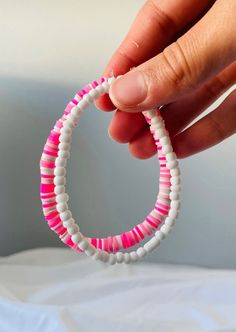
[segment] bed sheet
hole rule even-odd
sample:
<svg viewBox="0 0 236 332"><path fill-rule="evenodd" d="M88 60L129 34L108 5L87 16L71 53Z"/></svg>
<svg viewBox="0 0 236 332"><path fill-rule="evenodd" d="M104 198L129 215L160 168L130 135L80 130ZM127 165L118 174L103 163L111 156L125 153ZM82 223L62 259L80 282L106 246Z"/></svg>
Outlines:
<svg viewBox="0 0 236 332"><path fill-rule="evenodd" d="M161 332L194 332L209 331L214 332L231 332L236 331L236 270L217 270L188 266L142 263L129 266L121 265L107 266L99 262L94 262L87 258L68 249L50 248L32 250L5 257L0 258L0 332L94 332L107 331L118 332L125 330L132 332L156 331Z"/></svg>

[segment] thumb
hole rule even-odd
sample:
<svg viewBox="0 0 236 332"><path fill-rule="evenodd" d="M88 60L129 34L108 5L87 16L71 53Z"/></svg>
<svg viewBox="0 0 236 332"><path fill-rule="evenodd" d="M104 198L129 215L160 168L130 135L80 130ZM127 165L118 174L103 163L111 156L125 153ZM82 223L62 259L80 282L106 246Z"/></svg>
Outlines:
<svg viewBox="0 0 236 332"><path fill-rule="evenodd" d="M236 58L236 30L234 22L234 14L236 11L236 0L222 1L219 0L199 22L184 35L175 42L167 47L163 52L117 79L112 85L110 91L110 97L115 106L122 110L130 112L141 111L172 102L195 88L215 75Z"/></svg>

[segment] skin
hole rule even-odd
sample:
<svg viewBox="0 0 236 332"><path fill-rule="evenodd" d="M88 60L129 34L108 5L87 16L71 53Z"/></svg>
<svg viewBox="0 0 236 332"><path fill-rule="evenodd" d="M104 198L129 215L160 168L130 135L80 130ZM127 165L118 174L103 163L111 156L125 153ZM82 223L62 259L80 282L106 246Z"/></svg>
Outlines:
<svg viewBox="0 0 236 332"><path fill-rule="evenodd" d="M130 153L136 158L143 159L152 157L157 151L147 125L141 112L145 110L155 108L162 105L161 112L170 135L173 146L178 158L184 158L214 146L236 132L236 91L232 92L219 107L187 128L186 127L222 94L236 82L236 26L235 22L236 6L236 0L148 0L140 10L127 35L112 57L103 73L104 76L113 76L123 75L111 87L109 96L105 95L97 101L97 107L105 111L115 111L108 129L110 137L118 142L128 144Z"/></svg>

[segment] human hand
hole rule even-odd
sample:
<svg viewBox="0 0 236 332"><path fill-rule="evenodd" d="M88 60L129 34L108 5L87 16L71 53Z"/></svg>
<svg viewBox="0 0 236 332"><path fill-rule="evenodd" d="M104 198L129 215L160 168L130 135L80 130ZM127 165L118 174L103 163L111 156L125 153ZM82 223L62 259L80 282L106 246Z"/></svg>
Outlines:
<svg viewBox="0 0 236 332"><path fill-rule="evenodd" d="M117 109L113 117L108 130L111 137L121 143L128 143L131 154L137 158L144 159L153 156L156 152L156 147L146 122L141 111L163 105L161 113L170 136L173 146L178 158L183 158L206 149L220 142L236 132L236 93L232 92L218 108L201 119L187 129L188 125L225 91L236 82L236 26L235 22L236 6L236 0L148 0L138 14L126 37L112 57L102 76L124 75L114 82L110 90L110 99L107 94L97 101L97 107L106 111Z"/></svg>

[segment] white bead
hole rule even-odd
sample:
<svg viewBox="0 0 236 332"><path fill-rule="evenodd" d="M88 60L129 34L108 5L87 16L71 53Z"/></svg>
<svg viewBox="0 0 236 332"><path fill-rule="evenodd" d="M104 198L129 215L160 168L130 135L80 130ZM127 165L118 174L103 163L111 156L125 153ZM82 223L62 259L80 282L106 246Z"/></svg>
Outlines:
<svg viewBox="0 0 236 332"><path fill-rule="evenodd" d="M111 85L116 79L116 78L112 76L113 77L108 78L108 82L110 85L111 87Z"/></svg>
<svg viewBox="0 0 236 332"><path fill-rule="evenodd" d="M55 176L54 179L54 183L56 186L59 185L65 185L66 184L66 180L64 176Z"/></svg>
<svg viewBox="0 0 236 332"><path fill-rule="evenodd" d="M136 251L137 255L141 258L144 258L142 257L146 256L147 252L143 247L139 247Z"/></svg>
<svg viewBox="0 0 236 332"><path fill-rule="evenodd" d="M122 252L117 252L116 255L117 263L122 263L124 260L124 256Z"/></svg>
<svg viewBox="0 0 236 332"><path fill-rule="evenodd" d="M59 150L58 153L58 157L65 159L69 159L70 157L70 152L69 151Z"/></svg>
<svg viewBox="0 0 236 332"><path fill-rule="evenodd" d="M151 123L150 130L155 130L163 128L163 124L160 122L156 122L158 123Z"/></svg>
<svg viewBox="0 0 236 332"><path fill-rule="evenodd" d="M132 262L137 262L139 260L139 256L137 255L136 251L132 251L131 253L130 251L130 257Z"/></svg>
<svg viewBox="0 0 236 332"><path fill-rule="evenodd" d="M156 129L154 134L155 138L159 139L165 136L166 134L165 129Z"/></svg>
<svg viewBox="0 0 236 332"><path fill-rule="evenodd" d="M181 186L179 185L171 185L170 188L170 190L176 192L180 192L181 190Z"/></svg>
<svg viewBox="0 0 236 332"><path fill-rule="evenodd" d="M170 192L170 195L169 196L171 200L179 200L179 193L177 192Z"/></svg>
<svg viewBox="0 0 236 332"><path fill-rule="evenodd" d="M65 192L65 186L63 185L56 185L54 189L55 194L57 195Z"/></svg>
<svg viewBox="0 0 236 332"><path fill-rule="evenodd" d="M80 249L84 251L85 250L89 247L89 242L85 239L83 238L81 242L80 241L78 245Z"/></svg>
<svg viewBox="0 0 236 332"><path fill-rule="evenodd" d="M159 230L155 232L155 237L161 241L162 240L165 238L165 234L160 230Z"/></svg>
<svg viewBox="0 0 236 332"><path fill-rule="evenodd" d="M74 126L75 126L78 119L77 116L74 115L70 113L71 114L68 114L66 119L64 123L64 127L67 121L72 123L73 125ZM67 134L62 134L65 135L69 135Z"/></svg>
<svg viewBox="0 0 236 332"><path fill-rule="evenodd" d="M68 210L68 206L67 203L63 202L64 203L60 203L56 205L56 208L59 213L63 212L67 210Z"/></svg>
<svg viewBox="0 0 236 332"><path fill-rule="evenodd" d="M169 212L169 217L175 219L177 218L179 214L179 210L175 209L171 209Z"/></svg>
<svg viewBox="0 0 236 332"><path fill-rule="evenodd" d="M88 104L92 102L93 101L90 95L89 94L88 92L87 94L86 94L83 96L83 100L87 102Z"/></svg>
<svg viewBox="0 0 236 332"><path fill-rule="evenodd" d="M170 145L171 142L170 141L169 137L167 136L163 137L160 138L160 143L162 146L169 145Z"/></svg>
<svg viewBox="0 0 236 332"><path fill-rule="evenodd" d="M96 250L95 249L92 245L91 247L89 247L84 251L87 256L93 256L94 255Z"/></svg>
<svg viewBox="0 0 236 332"><path fill-rule="evenodd" d="M61 142L61 144L60 142L58 146L59 150L68 151L70 150L71 145L68 143Z"/></svg>
<svg viewBox="0 0 236 332"><path fill-rule="evenodd" d="M63 222L63 226L67 228L73 226L75 224L75 220L72 218L69 219Z"/></svg>
<svg viewBox="0 0 236 332"><path fill-rule="evenodd" d="M70 114L71 114L77 118L79 117L81 112L79 108L76 106L72 108L70 112Z"/></svg>
<svg viewBox="0 0 236 332"><path fill-rule="evenodd" d="M57 203L61 203L68 202L69 198L69 195L67 193L64 193L60 194L56 196L56 201Z"/></svg>
<svg viewBox="0 0 236 332"><path fill-rule="evenodd" d="M148 252L150 253L151 252L156 248L158 247L161 241L154 236L154 237L149 240L144 246L144 249Z"/></svg>
<svg viewBox="0 0 236 332"><path fill-rule="evenodd" d="M176 154L174 152L170 152L165 155L167 156L165 156L167 161L171 161L176 160Z"/></svg>
<svg viewBox="0 0 236 332"><path fill-rule="evenodd" d="M173 160L175 161L168 161L166 165L168 169L172 169L177 167L178 163L177 160Z"/></svg>
<svg viewBox="0 0 236 332"><path fill-rule="evenodd" d="M70 143L71 141L71 135L69 134L61 134L59 137L59 141L61 142Z"/></svg>
<svg viewBox="0 0 236 332"><path fill-rule="evenodd" d="M106 263L107 261L108 263L109 258L109 254L105 251L101 251L101 256L100 260Z"/></svg>
<svg viewBox="0 0 236 332"><path fill-rule="evenodd" d="M181 204L180 201L181 200L174 200L176 201L171 201L170 205L171 209L172 209L172 208L177 210L180 209Z"/></svg>
<svg viewBox="0 0 236 332"><path fill-rule="evenodd" d="M71 135L72 133L72 129L68 127L62 127L60 131L61 134L67 134Z"/></svg>
<svg viewBox="0 0 236 332"><path fill-rule="evenodd" d="M72 130L73 129L75 125L75 121L69 118L68 120L68 118L69 114L67 117L67 118L63 123L63 128L68 128ZM61 133L66 134L64 133L69 134L69 132L66 133L64 130L63 133L61 128Z"/></svg>
<svg viewBox="0 0 236 332"><path fill-rule="evenodd" d="M83 239L82 235L80 234L82 233L77 233L71 236L71 238L72 242L76 244L80 243Z"/></svg>
<svg viewBox="0 0 236 332"><path fill-rule="evenodd" d="M168 144L169 145L166 145L162 146L162 153L166 155L167 154L168 154L173 151L172 146Z"/></svg>
<svg viewBox="0 0 236 332"><path fill-rule="evenodd" d="M65 221L71 218L72 216L71 212L68 210L66 211L65 211L61 213L60 212L60 217L62 221Z"/></svg>
<svg viewBox="0 0 236 332"><path fill-rule="evenodd" d="M116 255L112 253L109 255L108 263L111 265L114 265L115 264L117 260L116 259Z"/></svg>
<svg viewBox="0 0 236 332"><path fill-rule="evenodd" d="M175 224L175 220L171 217L168 216L165 221L165 224L168 226L173 227Z"/></svg>
<svg viewBox="0 0 236 332"><path fill-rule="evenodd" d="M165 234L165 235L169 235L167 234L171 231L171 227L168 226L164 224L165 225L162 225L161 229L160 227L161 232Z"/></svg>
<svg viewBox="0 0 236 332"><path fill-rule="evenodd" d="M93 90L90 90L89 94L93 100L96 100L99 96L98 91L97 93L96 89L91 89Z"/></svg>
<svg viewBox="0 0 236 332"><path fill-rule="evenodd" d="M171 177L170 180L171 184L174 185L179 185L181 181L180 177L178 176L173 176L175 177Z"/></svg>
<svg viewBox="0 0 236 332"><path fill-rule="evenodd" d="M67 160L63 158L59 157L60 158L56 158L55 162L55 166L64 167L66 166Z"/></svg>
<svg viewBox="0 0 236 332"><path fill-rule="evenodd" d="M92 254L92 259L95 260L100 260L101 256L101 252L99 250L95 249L95 252L93 256Z"/></svg>
<svg viewBox="0 0 236 332"><path fill-rule="evenodd" d="M170 170L170 172L171 176L176 176L180 175L180 169L178 168L174 168Z"/></svg>
<svg viewBox="0 0 236 332"><path fill-rule="evenodd" d="M99 84L96 88L96 90L100 96L104 94L105 93L104 88L100 85Z"/></svg>
<svg viewBox="0 0 236 332"><path fill-rule="evenodd" d="M71 235L73 235L79 232L79 228L78 228L77 224L74 224L68 227L67 228L67 232Z"/></svg>
<svg viewBox="0 0 236 332"><path fill-rule="evenodd" d="M64 176L66 173L66 169L63 167L56 166L54 170L54 175L57 176Z"/></svg>
<svg viewBox="0 0 236 332"><path fill-rule="evenodd" d="M106 81L105 80L102 84L102 86L105 92L107 93L109 90L110 86L108 82Z"/></svg>
<svg viewBox="0 0 236 332"><path fill-rule="evenodd" d="M128 264L131 262L131 258L129 253L124 253L124 261L127 265Z"/></svg>
<svg viewBox="0 0 236 332"><path fill-rule="evenodd" d="M84 111L89 105L89 103L87 102L88 101L83 98L78 104L78 107L82 110L80 111Z"/></svg>

